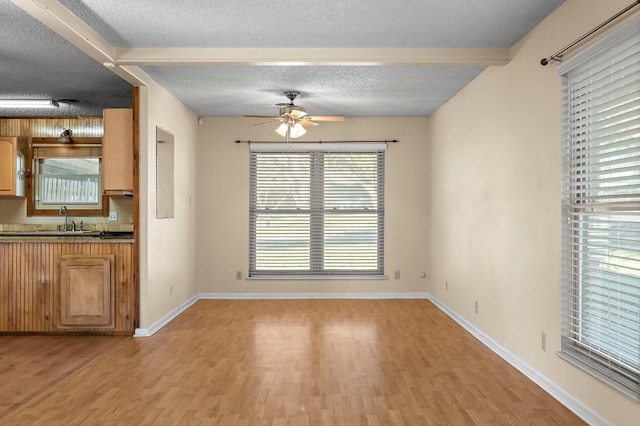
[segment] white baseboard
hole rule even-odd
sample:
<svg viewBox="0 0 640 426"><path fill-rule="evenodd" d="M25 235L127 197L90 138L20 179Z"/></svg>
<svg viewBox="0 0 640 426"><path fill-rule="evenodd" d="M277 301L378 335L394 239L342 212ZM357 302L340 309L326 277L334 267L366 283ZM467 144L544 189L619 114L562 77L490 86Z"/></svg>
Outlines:
<svg viewBox="0 0 640 426"><path fill-rule="evenodd" d="M242 300L265 299L275 300L292 299L430 299L430 294L425 292L411 293L387 293L382 293L201 293L198 295L199 299L208 300L235 300L233 299Z"/></svg>
<svg viewBox="0 0 640 426"><path fill-rule="evenodd" d="M135 331L134 337L148 337L154 334L199 300L198 294L183 303L175 309L166 315L161 319L148 328L136 328Z"/></svg>
<svg viewBox="0 0 640 426"><path fill-rule="evenodd" d="M487 347L530 379L583 420L590 425L608 425L609 423L586 405L577 399L512 353L500 345L490 337L454 311L434 297L430 295L429 300Z"/></svg>
<svg viewBox="0 0 640 426"><path fill-rule="evenodd" d="M226 300L277 299L429 299L429 293L422 293L417 293L200 293L185 302L148 328L136 328L134 337L150 337L159 330L199 300Z"/></svg>

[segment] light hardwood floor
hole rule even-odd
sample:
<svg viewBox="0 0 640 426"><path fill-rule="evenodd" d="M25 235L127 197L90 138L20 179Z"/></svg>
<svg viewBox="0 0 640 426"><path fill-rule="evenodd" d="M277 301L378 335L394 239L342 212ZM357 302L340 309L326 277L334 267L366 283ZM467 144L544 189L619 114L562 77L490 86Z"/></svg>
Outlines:
<svg viewBox="0 0 640 426"><path fill-rule="evenodd" d="M150 338L78 336L0 336L0 425L67 425L71 424L150 425L396 425L501 425L510 424L565 425L584 424L575 415L476 340L427 300L201 300Z"/></svg>

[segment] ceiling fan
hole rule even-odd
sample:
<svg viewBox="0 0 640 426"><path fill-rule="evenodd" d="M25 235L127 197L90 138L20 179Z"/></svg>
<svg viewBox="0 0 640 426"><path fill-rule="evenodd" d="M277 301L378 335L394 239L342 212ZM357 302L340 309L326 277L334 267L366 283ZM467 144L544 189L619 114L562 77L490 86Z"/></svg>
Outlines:
<svg viewBox="0 0 640 426"><path fill-rule="evenodd" d="M306 128L317 126L316 121L344 121L344 116L310 116L303 107L295 105L294 101L300 92L292 91L288 91L283 94L291 101L288 103L279 103L275 105L280 107L279 115L275 116L247 115L243 115L243 117L260 118L266 118L270 120L264 122L253 124L258 125L274 122L281 122L276 132L283 137L292 138L298 138L306 133Z"/></svg>

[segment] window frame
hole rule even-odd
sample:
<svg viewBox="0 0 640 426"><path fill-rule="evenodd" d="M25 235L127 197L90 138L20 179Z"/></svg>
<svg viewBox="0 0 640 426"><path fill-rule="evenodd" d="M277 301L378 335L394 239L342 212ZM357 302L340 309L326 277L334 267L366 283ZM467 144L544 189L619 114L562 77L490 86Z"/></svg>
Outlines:
<svg viewBox="0 0 640 426"><path fill-rule="evenodd" d="M384 273L384 153L387 145L383 143L296 143L291 144L273 143L250 143L250 150L249 251L249 270L248 279L267 280L271 279L286 280L319 280L342 279L370 280L387 279ZM303 240L309 243L308 269L282 270L257 269L258 248L256 228L259 214L269 210L258 210L256 194L256 175L254 156L260 154L282 154L309 155L308 184L310 205L308 209L296 210L294 214L308 215L308 237ZM324 198L326 193L325 180L325 156L342 154L375 154L376 169L371 175L376 177L374 210L362 209L327 210ZM369 269L356 268L348 269L325 269L323 264L332 258L325 258L324 245L326 241L324 226L327 213L335 214L339 217L345 217L350 214L365 212L374 217L376 232L375 255L377 267ZM279 211L273 210L274 214L286 214L288 209L284 208Z"/></svg>
<svg viewBox="0 0 640 426"><path fill-rule="evenodd" d="M614 126L607 114L605 124L600 124L590 115L581 124L577 120L588 112L571 92L573 70L591 71L591 60L603 61L607 76L616 75L618 64L612 49L630 41L633 47L630 76L637 75L633 71L640 61L635 59L640 53L640 15L622 25L558 66L558 72L563 78L563 169L562 324L562 343L558 356L635 400L640 401L640 362L634 363L632 354L638 349L634 340L619 340L621 335L639 338L625 322L624 315L635 316L626 306L634 306L634 293L629 294L630 302L617 295L621 287L638 290L640 278L636 281L627 263L618 263L626 259L633 259L632 253L622 257L617 251L626 237L624 233L638 233L640 210L640 196L634 192L624 196L614 194L614 190L624 191L624 186L620 181L625 179L638 180L635 165L621 170L616 167L621 162L635 164L640 156L634 151L640 129L630 131L630 161L610 146L618 144L604 145L595 141L604 137L607 142L622 135L616 131L606 130L606 126ZM589 82L579 86L588 108L592 108L592 96L612 93L616 88L605 91ZM633 86L630 106L621 101L602 109L608 111L623 105L631 111L630 122L633 129L640 100L634 96ZM639 253L638 242L625 242L624 251ZM603 315L599 311L603 307L614 309ZM589 150L600 150L595 157L605 157L596 160ZM581 109L572 110L572 102ZM612 152L604 152L603 145ZM596 286L600 289L596 295Z"/></svg>
<svg viewBox="0 0 640 426"><path fill-rule="evenodd" d="M72 203L62 203L53 208L39 207L35 199L38 186L38 167L36 163L38 159L34 158L34 145L41 147L47 147L65 149L74 149L81 145L101 147L102 142L102 138L74 138L74 143L70 145L64 144L60 144L56 138L31 138L27 151L27 158L26 163L28 167L27 173L29 177L26 190L27 206L27 216L58 216L60 205L66 205L68 208L68 216L79 216L90 217L101 216L105 217L109 215L109 198L102 189L102 160L100 163L100 175L99 182L101 202L101 207L92 209L84 208L78 208Z"/></svg>

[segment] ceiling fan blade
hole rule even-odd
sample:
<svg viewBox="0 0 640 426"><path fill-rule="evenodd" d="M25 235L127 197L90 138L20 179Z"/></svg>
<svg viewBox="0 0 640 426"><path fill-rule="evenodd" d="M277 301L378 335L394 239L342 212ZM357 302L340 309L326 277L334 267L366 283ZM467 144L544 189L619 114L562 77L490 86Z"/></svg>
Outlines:
<svg viewBox="0 0 640 426"><path fill-rule="evenodd" d="M298 121L303 127L307 128L312 127L320 125L319 124L309 120L303 119L302 119Z"/></svg>
<svg viewBox="0 0 640 426"><path fill-rule="evenodd" d="M346 119L342 116L307 116L306 118L310 120L317 121L343 121Z"/></svg>
<svg viewBox="0 0 640 426"><path fill-rule="evenodd" d="M307 115L306 111L295 109L289 112L289 116L293 117L294 119L298 119Z"/></svg>
<svg viewBox="0 0 640 426"><path fill-rule="evenodd" d="M282 122L284 120L278 119L271 119L271 120L255 123L252 125L261 125L265 124L274 123Z"/></svg>
<svg viewBox="0 0 640 426"><path fill-rule="evenodd" d="M267 118L276 119L280 119L283 117L277 116L273 116L255 115L244 115L241 117L254 118Z"/></svg>

